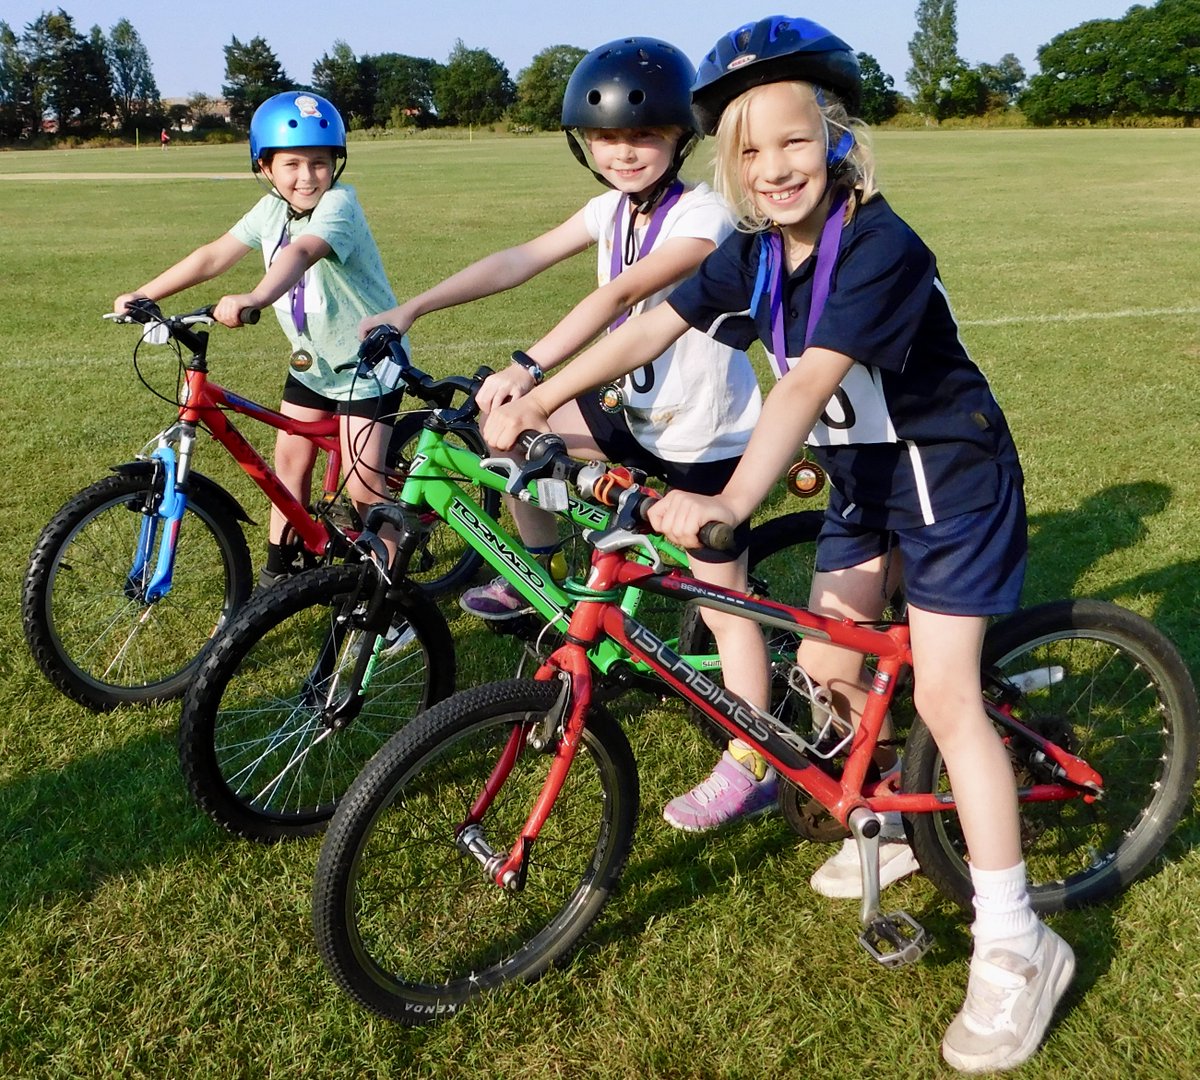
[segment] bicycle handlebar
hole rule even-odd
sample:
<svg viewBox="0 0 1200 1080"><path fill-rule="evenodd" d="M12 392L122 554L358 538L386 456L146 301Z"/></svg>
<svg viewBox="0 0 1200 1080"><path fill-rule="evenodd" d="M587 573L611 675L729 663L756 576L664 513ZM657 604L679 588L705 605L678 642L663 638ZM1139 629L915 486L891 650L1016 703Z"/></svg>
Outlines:
<svg viewBox="0 0 1200 1080"><path fill-rule="evenodd" d="M210 325L216 321L213 316L214 304L186 314L165 317L156 302L144 297L130 301L124 313L105 313L104 318L123 323L130 322L148 326L152 325L164 327L169 336L177 339L192 352L204 354L206 345L204 337L193 333L190 328L195 325ZM261 309L249 307L240 310L239 319L243 325L257 325L261 316Z"/></svg>
<svg viewBox="0 0 1200 1080"><path fill-rule="evenodd" d="M481 366L472 377L450 376L436 379L415 367L403 345L403 336L393 326L381 325L372 329L363 340L359 348L358 374L363 377L369 376L382 361L389 359L396 364L407 390L432 406L445 409L451 407L455 392L466 394L467 401L459 410L453 420L474 420L478 414L478 408L475 404L475 394L484 379L493 373L489 367Z"/></svg>
<svg viewBox="0 0 1200 1080"><path fill-rule="evenodd" d="M637 523L649 525L648 511L660 496L641 485L644 477L622 467L608 468L597 463L580 461L569 456L564 441L556 433L527 430L518 435L517 443L528 459L526 465L511 475L510 485L524 491L530 482L545 478L566 480L576 486L585 497L614 508L619 507L625 498L630 498L630 512ZM735 529L725 522L710 521L701 526L697 536L703 546L729 553L735 549ZM635 496L624 496L627 491L641 493Z"/></svg>

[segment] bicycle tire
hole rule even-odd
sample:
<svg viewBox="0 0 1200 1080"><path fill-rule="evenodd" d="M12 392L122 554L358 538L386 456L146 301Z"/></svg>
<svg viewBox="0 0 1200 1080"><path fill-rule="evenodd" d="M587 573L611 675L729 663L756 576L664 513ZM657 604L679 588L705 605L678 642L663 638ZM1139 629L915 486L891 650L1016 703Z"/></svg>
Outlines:
<svg viewBox="0 0 1200 1080"><path fill-rule="evenodd" d="M434 522L410 561L408 577L431 597L460 590L475 579L484 564L483 556L468 544L446 523L439 520ZM390 471L389 486L398 495L418 440L431 410L418 410L399 414L394 424L387 454L387 463ZM483 458L491 454L476 427L463 427L446 434L445 440ZM490 516L495 518L500 511L501 497L497 490L481 485L473 485L464 479L462 485Z"/></svg>
<svg viewBox="0 0 1200 1080"><path fill-rule="evenodd" d="M1020 804L1021 833L1033 909L1050 913L1106 899L1128 886L1159 854L1192 798L1200 736L1196 691L1186 666L1171 641L1149 621L1111 603L1071 599L1022 611L990 627L984 643L983 667L1018 685L1034 680L1012 709L1016 719L1088 761L1105 779L1104 797L1089 804L1082 800ZM973 891L956 813L906 815L905 826L921 868L938 889L970 912ZM906 792L949 791L944 766L929 729L916 718L904 754L902 785ZM1013 736L1009 747L1019 787L1050 779Z"/></svg>
<svg viewBox="0 0 1200 1080"><path fill-rule="evenodd" d="M244 535L217 488L194 484L179 532L172 588L162 599L150 605L127 594L131 561L145 507L156 491L148 472L106 476L69 499L45 527L34 547L23 583L21 608L23 629L34 660L52 684L69 698L96 711L106 711L123 704L160 702L180 696L191 681L206 646L248 596L252 586L251 558ZM143 576L148 581L154 565Z"/></svg>
<svg viewBox="0 0 1200 1080"><path fill-rule="evenodd" d="M354 602L362 575L375 573L368 563L315 568L269 589L258 591L236 616L206 656L183 702L179 734L180 763L187 786L201 808L224 829L247 839L268 842L311 835L323 830L337 803L367 760L420 711L454 692L455 656L450 632L439 609L414 589L403 597L391 625L404 628L395 646L367 631L339 629L338 617ZM343 725L329 709L350 699L337 694L361 647L381 648L360 709Z"/></svg>
<svg viewBox="0 0 1200 1080"><path fill-rule="evenodd" d="M623 731L601 707L593 707L562 792L531 851L528 873L521 891L503 891L489 879L476 859L456 847L456 831L490 775L514 723L535 723L558 699L559 683L512 680L467 690L436 706L385 746L365 769L336 812L322 846L314 886L313 916L317 946L332 977L358 1004L411 1027L453 1014L477 995L513 980L533 980L567 958L602 910L622 872L631 846L638 808L638 779L632 752ZM489 844L499 853L510 849L529 813L552 758L526 746L483 820Z"/></svg>
<svg viewBox="0 0 1200 1080"><path fill-rule="evenodd" d="M815 543L824 518L823 510L791 512L755 526L750 530L748 566L754 592L783 602L806 603L815 559ZM685 607L679 626L678 651L684 655L706 655L715 652L714 640L697 604L691 603ZM728 742L730 735L699 710L688 707L688 717L709 742L722 750ZM794 660L800 637L782 630L772 630L769 645L772 656ZM782 706L788 690L786 669L781 660L772 664L772 709Z"/></svg>

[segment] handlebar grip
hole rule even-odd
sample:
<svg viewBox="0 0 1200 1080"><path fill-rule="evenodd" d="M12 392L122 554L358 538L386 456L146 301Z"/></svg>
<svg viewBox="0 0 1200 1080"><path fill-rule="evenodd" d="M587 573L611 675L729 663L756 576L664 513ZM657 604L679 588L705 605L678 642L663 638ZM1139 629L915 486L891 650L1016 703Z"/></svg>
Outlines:
<svg viewBox="0 0 1200 1080"><path fill-rule="evenodd" d="M554 432L545 432L528 429L521 432L517 439L517 444L528 458L540 457L550 453L566 455L566 445L562 438Z"/></svg>
<svg viewBox="0 0 1200 1080"><path fill-rule="evenodd" d="M735 533L735 528L727 523L714 521L704 524L698 532L698 537L703 545L711 549L724 552L732 552L736 548Z"/></svg>
<svg viewBox="0 0 1200 1080"><path fill-rule="evenodd" d="M260 321L261 313L261 309L252 307L242 308L239 314L239 320L244 325L255 325Z"/></svg>

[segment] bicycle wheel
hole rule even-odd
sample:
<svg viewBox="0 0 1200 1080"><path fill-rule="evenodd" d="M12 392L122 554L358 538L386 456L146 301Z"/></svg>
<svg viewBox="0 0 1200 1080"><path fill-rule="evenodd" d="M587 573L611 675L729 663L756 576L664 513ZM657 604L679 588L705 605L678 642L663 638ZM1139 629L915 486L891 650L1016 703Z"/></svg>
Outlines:
<svg viewBox="0 0 1200 1080"><path fill-rule="evenodd" d="M451 635L439 610L414 590L403 602L392 619L393 640L354 627L351 613L361 595L360 579L375 572L368 564L319 567L254 595L210 650L184 700L178 746L187 786L205 812L224 828L248 839L271 841L314 834L323 828L338 801L371 755L420 711L453 692L455 656ZM360 649L378 651L361 695L352 694L350 683Z"/></svg>
<svg viewBox="0 0 1200 1080"><path fill-rule="evenodd" d="M146 507L153 504L155 490L149 471L142 474L117 474L102 479L71 498L45 527L33 550L23 585L21 610L24 633L35 661L52 684L69 697L93 710L104 711L121 704L160 701L181 695L191 680L205 646L249 594L253 579L247 542L219 487L194 482L179 531L171 591L158 601L146 603L143 592L155 568L151 562L137 582L129 576Z"/></svg>
<svg viewBox="0 0 1200 1080"><path fill-rule="evenodd" d="M456 841L461 826L495 769L501 753L518 728L534 726L558 698L559 684L516 680L480 686L441 703L390 742L368 765L336 812L320 854L314 888L314 924L319 952L337 983L365 1008L410 1026L452 1014L476 995L514 979L533 979L564 959L598 916L621 874L631 845L638 804L637 770L625 735L605 711L594 707L561 793L531 851L527 875L519 891L501 890ZM518 758L481 822L487 843L498 853L510 851L534 804L553 758L522 743Z"/></svg>
<svg viewBox="0 0 1200 1080"><path fill-rule="evenodd" d="M1081 600L1046 604L1012 616L990 628L984 646L985 687L1014 699L1012 714L1020 722L1086 761L1104 777L1102 799L1020 804L1021 835L1034 909L1053 912L1105 899L1127 886L1159 853L1192 797L1200 738L1196 692L1187 669L1173 644L1148 620L1112 604ZM922 870L937 887L970 911L972 891L965 845L955 812L907 816L906 827ZM916 719L904 753L903 790L914 792L945 792L950 789L941 757L927 727ZM1028 741L1014 735L1006 740L1019 787L1054 781Z"/></svg>
<svg viewBox="0 0 1200 1080"><path fill-rule="evenodd" d="M475 578L484 562L483 557L471 547L447 524L434 519L433 526L412 558L408 576L430 595L461 590ZM425 422L430 414L429 409L400 414L396 419L388 450L389 486L397 496L402 487ZM490 453L476 427L459 429L444 436L446 443L486 458ZM500 512L500 493L491 488L462 481L462 487L494 518Z"/></svg>
<svg viewBox="0 0 1200 1080"><path fill-rule="evenodd" d="M806 603L815 560L815 542L824 517L823 512L813 510L786 514L753 527L750 534L748 559L751 591L758 595L789 603ZM783 630L770 630L768 644L772 659L772 705L781 705L788 693L787 672L794 660L800 638ZM710 630L704 622L698 604L687 604L680 622L678 651L685 655L707 655L715 652L715 644ZM697 728L716 746L723 749L729 740L729 735L698 710L689 708L688 715Z"/></svg>

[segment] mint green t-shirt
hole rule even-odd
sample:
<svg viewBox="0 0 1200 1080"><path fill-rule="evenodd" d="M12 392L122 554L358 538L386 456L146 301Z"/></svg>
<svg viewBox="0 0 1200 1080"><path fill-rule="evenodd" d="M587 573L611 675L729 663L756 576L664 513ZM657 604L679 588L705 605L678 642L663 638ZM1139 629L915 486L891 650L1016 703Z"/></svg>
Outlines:
<svg viewBox="0 0 1200 1080"><path fill-rule="evenodd" d="M295 355L302 350L313 362L303 370L304 358L292 363L291 375L315 392L336 401L374 397L394 389L396 372L377 378L355 378L358 345L357 328L362 317L396 306L396 299L387 281L381 257L353 188L339 183L324 194L310 216L289 221L287 204L274 194L263 197L230 231L240 242L263 251L265 266L271 265L286 231L289 241L303 235L316 235L331 247L331 254L315 263L305 274L303 286L304 330L296 329L290 291L274 303L276 315ZM349 365L344 371L335 371L341 365Z"/></svg>

